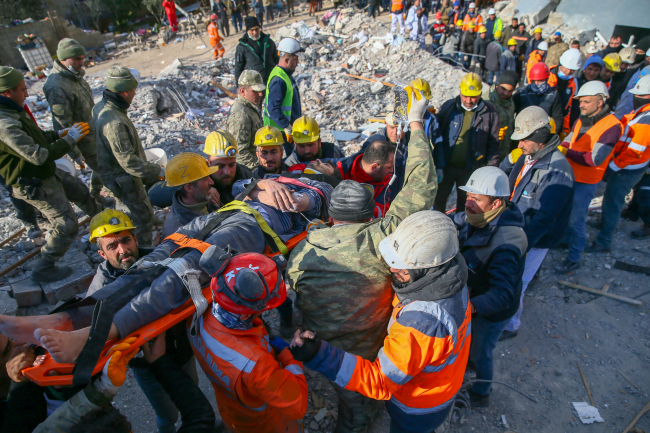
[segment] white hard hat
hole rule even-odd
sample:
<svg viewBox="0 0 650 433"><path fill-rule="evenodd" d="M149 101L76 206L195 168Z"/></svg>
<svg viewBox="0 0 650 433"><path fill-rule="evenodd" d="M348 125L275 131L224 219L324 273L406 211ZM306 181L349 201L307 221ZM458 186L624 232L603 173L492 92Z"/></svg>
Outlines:
<svg viewBox="0 0 650 433"><path fill-rule="evenodd" d="M575 48L573 48L566 51L561 55L560 60L560 65L568 69L576 71L580 69L582 65L581 66L582 60L582 56L580 50Z"/></svg>
<svg viewBox="0 0 650 433"><path fill-rule="evenodd" d="M305 51L305 49L301 47L299 42L292 38L283 38L277 46L278 51L281 52L292 54Z"/></svg>
<svg viewBox="0 0 650 433"><path fill-rule="evenodd" d="M488 15L496 15L496 12L494 8L490 8L488 11Z"/></svg>
<svg viewBox="0 0 650 433"><path fill-rule="evenodd" d="M441 212L427 210L414 213L403 220L394 232L380 242L378 247L382 257L389 267L396 269L422 269L440 266L455 257L459 251L458 235L456 227L450 218Z"/></svg>
<svg viewBox="0 0 650 433"><path fill-rule="evenodd" d="M540 42L537 48L539 50L544 51L548 51L548 43L545 41L541 41L543 42Z"/></svg>
<svg viewBox="0 0 650 433"><path fill-rule="evenodd" d="M650 75L643 76L629 92L634 95L650 95ZM650 104L650 99L648 101Z"/></svg>
<svg viewBox="0 0 650 433"><path fill-rule="evenodd" d="M510 197L510 192L508 176L502 170L497 167L489 166L485 166L474 171L465 186L460 186L458 189L471 193L496 197Z"/></svg>
<svg viewBox="0 0 650 433"><path fill-rule="evenodd" d="M515 125L512 137L513 140L521 140L527 138L537 130L550 124L550 118L546 112L540 106L528 106L518 114L515 119Z"/></svg>
<svg viewBox="0 0 650 433"><path fill-rule="evenodd" d="M629 46L620 50L618 54L621 58L621 61L626 63L629 64L633 64L635 60L636 56L636 51L634 47L635 46Z"/></svg>
<svg viewBox="0 0 650 433"><path fill-rule="evenodd" d="M586 83L581 86L578 93L574 98L578 98L588 96L602 95L606 98L609 98L609 94L608 90L606 86L602 81L597 80L593 80Z"/></svg>
<svg viewBox="0 0 650 433"><path fill-rule="evenodd" d="M469 9L476 8L476 3L472 2L469 5Z"/></svg>

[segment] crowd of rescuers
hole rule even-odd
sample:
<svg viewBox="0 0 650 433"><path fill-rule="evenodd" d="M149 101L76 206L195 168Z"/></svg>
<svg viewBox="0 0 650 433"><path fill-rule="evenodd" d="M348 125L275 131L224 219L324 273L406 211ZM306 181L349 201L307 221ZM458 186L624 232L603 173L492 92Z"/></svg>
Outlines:
<svg viewBox="0 0 650 433"><path fill-rule="evenodd" d="M45 316L0 316L1 350L6 367L3 431L131 431L129 422L110 403L125 379L128 364L155 412L159 432L175 431L180 412L183 431L298 432L307 409L308 389L302 365L325 375L338 396L337 432L363 431L373 421L382 399L391 418L390 432L432 432L446 420L469 366L479 380L469 390L472 407L489 406L496 342L517 336L522 318L524 294L549 249L567 242L569 254L555 269L562 274L578 268L582 254L608 251L627 193L636 186L632 209L646 224L633 238L650 237L648 181L650 106L650 51L636 54L640 61L617 100L617 110L627 97L632 109L619 118L609 105L622 58L613 39L600 60L584 62L570 47L559 56L559 66L550 68L531 63L528 84L516 90L520 79L515 71L503 71L488 88L479 75L470 71L460 81L460 95L443 103L436 113L429 105L431 90L425 79L414 80L408 89L410 102L405 123L389 108L383 129L368 139L357 154L345 157L336 144L323 142L317 121L300 113L298 88L291 85L300 47L295 40L278 43L280 61L268 77L272 102L261 116L262 97L267 87L259 71L243 70L238 79L238 97L224 128L208 134L202 153L182 153L171 158L165 168L144 163L141 144L126 113L138 84L130 69L111 67L102 102L93 108L89 126L82 119L61 131L41 131L23 109L27 93L21 73L11 68L0 67L0 173L17 196L38 209L59 208L67 212L71 198L91 216L90 237L103 259L87 292L61 310ZM22 369L43 363L45 350L57 363L77 362L92 334L93 301L116 299L108 339L118 339L103 370L86 386L41 389L23 375ZM117 198L118 210L54 169L52 159L71 151L93 129L97 150L111 161L98 178ZM179 323L140 350L133 347L133 332L164 316L191 298L198 311L191 321ZM600 234L587 246L585 219L598 182L607 180ZM47 247L35 271L63 275L68 270L53 265L69 246L62 231L59 242ZM151 247L151 205L169 208L160 245ZM61 48L62 72L73 72L82 48L69 39ZM220 420L198 387L197 362L213 384ZM279 313L279 335L270 334L261 316L273 308ZM211 305L192 288L208 286L213 294ZM113 297L135 284L143 289L135 295ZM293 324L294 307L303 313L301 330ZM289 251L286 243L307 231L306 237ZM537 46L527 54L542 56L540 37L534 36ZM456 209L447 209L447 200L456 189ZM63 229L69 222L43 212ZM170 257L178 248L189 245L184 255ZM288 297L286 283L297 295Z"/></svg>

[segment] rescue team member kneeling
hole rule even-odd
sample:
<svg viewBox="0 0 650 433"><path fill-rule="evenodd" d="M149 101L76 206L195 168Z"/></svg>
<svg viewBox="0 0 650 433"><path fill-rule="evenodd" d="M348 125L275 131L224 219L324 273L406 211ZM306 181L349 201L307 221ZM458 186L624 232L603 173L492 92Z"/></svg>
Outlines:
<svg viewBox="0 0 650 433"><path fill-rule="evenodd" d="M308 368L319 372L345 389L379 400L387 400L386 407L391 417L391 432L434 432L446 419L453 405L454 398L462 384L470 349L470 310L469 293L466 285L468 272L465 260L459 252L457 232L453 222L444 214L434 211L420 211L404 219L395 231L380 242L378 250L393 275L395 296L388 334L374 362L332 346L309 331L302 334L298 330L293 340L291 351L295 359L303 361Z"/></svg>
<svg viewBox="0 0 650 433"><path fill-rule="evenodd" d="M287 263L283 255L278 255L273 259L257 253L246 253L232 256L218 247L211 247L202 257L201 266L212 278L210 286L214 297L214 302L198 321L198 330L195 336L190 336L192 346L201 366L212 384L220 413L228 431L240 433L274 433L279 432L296 433L302 431L298 421L304 417L307 409L308 389L301 363L294 360L285 341L276 337L269 338L261 316L264 311L278 307L287 299L283 273Z"/></svg>

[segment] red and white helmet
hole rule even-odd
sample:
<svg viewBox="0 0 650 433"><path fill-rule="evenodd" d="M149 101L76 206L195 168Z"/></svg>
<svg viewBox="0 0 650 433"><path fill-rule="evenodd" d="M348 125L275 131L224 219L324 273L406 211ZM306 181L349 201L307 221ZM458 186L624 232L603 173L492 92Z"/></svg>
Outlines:
<svg viewBox="0 0 650 433"><path fill-rule="evenodd" d="M218 19L217 15L213 14L210 16L210 20L214 20L213 21Z"/></svg>

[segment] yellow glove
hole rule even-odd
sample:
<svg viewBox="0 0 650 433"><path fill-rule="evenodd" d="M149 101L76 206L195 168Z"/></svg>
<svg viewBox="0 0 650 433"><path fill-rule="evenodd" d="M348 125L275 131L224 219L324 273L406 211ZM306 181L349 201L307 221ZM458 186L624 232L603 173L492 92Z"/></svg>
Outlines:
<svg viewBox="0 0 650 433"><path fill-rule="evenodd" d="M508 130L508 126L502 127L504 128L499 129L499 133L498 138L500 141L504 139L506 131Z"/></svg>
<svg viewBox="0 0 650 433"><path fill-rule="evenodd" d="M558 150L559 150L566 156L568 149L569 148L560 145L559 147L558 145Z"/></svg>
<svg viewBox="0 0 650 433"><path fill-rule="evenodd" d="M112 347L109 351L107 355L112 356L104 366L101 379L102 383L108 387L108 381L115 388L122 386L125 380L126 374L126 370L128 363L138 352L138 350L134 350L126 356L124 353L131 349L131 344L137 340L137 337L130 337Z"/></svg>
<svg viewBox="0 0 650 433"><path fill-rule="evenodd" d="M511 164L515 164L519 158L522 154L522 150L518 148L515 148L509 155L508 157L509 161Z"/></svg>

